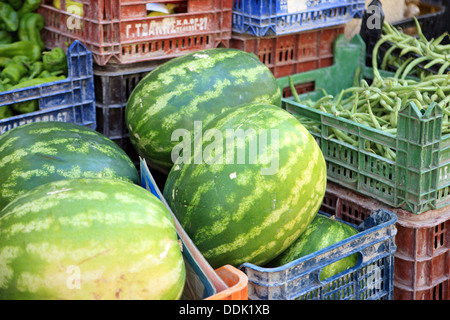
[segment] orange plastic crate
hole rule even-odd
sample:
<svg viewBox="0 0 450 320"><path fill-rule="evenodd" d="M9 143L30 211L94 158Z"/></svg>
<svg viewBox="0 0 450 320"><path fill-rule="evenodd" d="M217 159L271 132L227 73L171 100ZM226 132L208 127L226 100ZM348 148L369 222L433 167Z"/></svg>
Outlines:
<svg viewBox="0 0 450 320"><path fill-rule="evenodd" d="M219 292L212 296L205 299L206 300L248 300L248 279L245 273L234 267L230 265L225 265L215 270L216 272L229 288L220 292Z"/></svg>
<svg viewBox="0 0 450 320"><path fill-rule="evenodd" d="M258 37L249 35L233 33L230 42L230 47L253 53L270 69L276 78L324 67L329 66L333 64L333 44L339 34L344 33L344 25L339 25L286 35Z"/></svg>
<svg viewBox="0 0 450 320"><path fill-rule="evenodd" d="M66 0L62 0L60 9L54 8L52 0L43 0L38 12L45 18L45 25L41 34L46 47L50 48L59 47L65 48L75 40L79 40L92 52L95 62L100 65L105 65L110 61L122 64L149 60L170 58L198 50L223 46L228 48L231 30L232 0L159 0L153 1L131 0L76 0L83 4L83 16L78 16L66 11ZM176 13L162 16L147 17L146 3L177 3L179 6Z"/></svg>

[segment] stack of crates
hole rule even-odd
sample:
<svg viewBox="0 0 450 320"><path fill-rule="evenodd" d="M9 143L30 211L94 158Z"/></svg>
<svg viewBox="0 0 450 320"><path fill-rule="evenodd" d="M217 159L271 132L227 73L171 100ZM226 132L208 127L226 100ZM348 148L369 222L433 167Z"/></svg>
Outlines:
<svg viewBox="0 0 450 320"><path fill-rule="evenodd" d="M318 129L311 132L320 146L326 161L328 181L327 194L321 210L357 225L381 209L392 212L397 216L395 242L396 249L394 255L393 300L450 300L450 182L448 173L450 169L449 142L450 136L442 134L441 125L443 114L442 109L429 107L425 113L421 112L414 103L402 106L399 112L398 124L396 136L380 130L309 107L304 104L296 102L292 94L288 77L278 78L279 85L284 90L283 107L292 114L316 123ZM299 92L299 99L315 99L320 97L322 93L318 88L324 89L327 93L336 96L344 89L353 86L355 79L373 79L373 69L365 64L366 53L364 40L358 35L348 43L346 39L338 38L335 45L335 60L333 66L292 75L293 88L311 87L317 89L307 94ZM390 159L365 149L366 141L374 142L392 150L396 155L395 159ZM330 136L334 129L338 129L345 135L353 137L358 143L351 144ZM380 71L382 76L393 76L392 72ZM360 53L355 55L351 54L352 48Z"/></svg>
<svg viewBox="0 0 450 320"><path fill-rule="evenodd" d="M59 47L66 48L75 40L81 41L92 53L94 61L94 75L97 121L97 130L118 144L136 161L137 157L129 141L128 134L124 119L124 111L129 96L136 85L148 72L169 59L202 49L221 47L228 47L231 34L232 0L163 0L146 1L124 0L78 0L82 7L67 0L55 1L60 4L55 8L53 0L43 0L38 11L45 18L45 25L42 34L43 40L48 48ZM164 5L166 9L173 8L168 14L151 12L152 6Z"/></svg>
<svg viewBox="0 0 450 320"><path fill-rule="evenodd" d="M329 0L317 1L265 0L261 1L253 0L234 0L233 5L232 30L233 31L230 47L253 53L270 69L276 78L332 65L333 61L333 44L339 34L343 34L345 24L354 18L360 18L364 10L365 0Z"/></svg>

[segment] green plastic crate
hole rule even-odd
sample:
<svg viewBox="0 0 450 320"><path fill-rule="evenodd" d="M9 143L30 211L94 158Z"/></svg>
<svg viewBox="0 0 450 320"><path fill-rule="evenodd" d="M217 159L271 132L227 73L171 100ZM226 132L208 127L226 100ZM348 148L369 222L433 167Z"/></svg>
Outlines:
<svg viewBox="0 0 450 320"><path fill-rule="evenodd" d="M293 97L285 96L289 91L289 77L277 78L277 82L285 94L282 100L284 108L291 113L318 122L321 132L311 132L315 137L326 159L328 179L341 185L376 199L393 207L402 208L416 214L450 205L449 187L450 183L450 135L441 135L442 109L436 105L430 106L423 115L413 102L402 108L399 113L397 136L361 124L310 108L294 101ZM353 86L356 71L360 78L373 79L372 69L365 66L365 45L358 34L349 43L344 36L338 37L334 45L335 60L332 66L292 75L294 86L308 86L317 89L312 92L300 94L300 98L308 96L314 100L324 95L318 88L323 88L330 94L336 95L343 89ZM367 139L390 148L396 153L396 162L365 150L364 146ZM358 138L359 143L357 147L329 137L331 128L336 128L347 134L351 134ZM388 72L379 72L383 75L394 75Z"/></svg>

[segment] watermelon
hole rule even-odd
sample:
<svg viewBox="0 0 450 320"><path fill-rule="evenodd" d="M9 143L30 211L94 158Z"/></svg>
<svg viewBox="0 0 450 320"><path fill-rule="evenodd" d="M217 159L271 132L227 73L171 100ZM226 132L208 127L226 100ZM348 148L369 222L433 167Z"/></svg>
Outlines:
<svg viewBox="0 0 450 320"><path fill-rule="evenodd" d="M270 71L254 54L235 49L223 48L216 48L197 51L171 60L159 66L144 77L134 89L128 100L126 108L126 122L132 144L140 156L146 159L150 166L164 173L168 173L173 165L171 154L173 148L177 143L172 136L175 130L181 128L192 131L194 121L202 121L204 126L216 116L227 109L238 105L253 102L262 102L281 106L281 92L273 75Z"/></svg>
<svg viewBox="0 0 450 320"><path fill-rule="evenodd" d="M127 154L115 143L96 131L90 128L70 123L58 122L35 122L17 127L0 136L0 179L1 183L0 196L0 210L8 203L19 195L31 189L44 183L61 179L83 177L114 178L139 183L139 173Z"/></svg>
<svg viewBox="0 0 450 320"><path fill-rule="evenodd" d="M299 258L315 252L346 239L358 233L356 229L347 224L320 214L318 214L302 235L287 249L267 265L271 267L276 267L284 265ZM348 269L356 264L358 259L358 254L353 254L326 266L320 271L320 280L322 281Z"/></svg>
<svg viewBox="0 0 450 320"><path fill-rule="evenodd" d="M0 299L179 299L182 293L185 281L185 267L173 218L161 201L140 186L129 182L113 179L86 179L81 178L55 181L37 187L18 197L8 204L0 213Z"/></svg>
<svg viewBox="0 0 450 320"><path fill-rule="evenodd" d="M204 154L202 163L195 161L195 151L189 160L176 162L169 174L164 189L164 197L184 228L203 255L213 267L229 264L237 266L244 262L263 265L285 250L306 228L313 219L322 203L326 187L326 168L322 152L311 134L288 112L276 106L258 103L253 103L232 108L218 116L205 127L202 148ZM228 138L229 143L217 144L219 133ZM238 129L247 133L239 138ZM257 148L256 159L251 149L255 150L255 144ZM228 151L220 153L220 147Z"/></svg>

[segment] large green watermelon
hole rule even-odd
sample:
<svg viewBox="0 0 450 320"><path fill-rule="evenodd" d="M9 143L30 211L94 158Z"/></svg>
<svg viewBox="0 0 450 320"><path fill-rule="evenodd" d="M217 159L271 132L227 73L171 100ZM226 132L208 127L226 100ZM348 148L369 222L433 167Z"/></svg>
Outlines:
<svg viewBox="0 0 450 320"><path fill-rule="evenodd" d="M318 214L305 231L293 244L277 257L269 263L269 267L276 267L284 265L299 258L318 251L348 238L358 233L356 229L344 223L328 217ZM355 265L358 259L358 254L353 254L328 265L323 268L320 273L320 281L324 280L343 271Z"/></svg>
<svg viewBox="0 0 450 320"><path fill-rule="evenodd" d="M168 176L164 191L165 198L185 229L199 249L213 267L229 264L237 266L245 261L261 265L269 261L286 249L306 228L318 211L324 197L326 186L326 170L325 163L321 150L312 136L292 115L278 107L264 104L249 104L230 109L211 121L205 129L202 148L204 160L200 163L194 159L195 152L188 161L176 162ZM221 144L224 150L233 145L234 156L225 150L220 157L219 134L229 138L230 143ZM231 138L239 129L247 133L245 139L237 138L234 145ZM250 150L255 148L255 143L260 154L255 158ZM245 159L241 158L242 151L245 147Z"/></svg>
<svg viewBox="0 0 450 320"><path fill-rule="evenodd" d="M221 48L216 48L194 52L171 60L157 67L138 83L128 100L126 111L126 121L130 134L130 139L137 152L146 159L149 164L164 172L168 172L173 165L171 154L172 148L178 143L171 137L176 129L182 129L193 130L193 121L202 121L204 126L217 115L229 108L242 104L253 102L267 103L281 106L281 93L275 78L268 68L253 54L235 49Z"/></svg>
<svg viewBox="0 0 450 320"><path fill-rule="evenodd" d="M162 202L146 190L132 183L113 179L84 179L80 178L55 181L35 188L12 201L0 213L0 299L179 299L182 293L185 281L185 268L172 216Z"/></svg>
<svg viewBox="0 0 450 320"><path fill-rule="evenodd" d="M94 130L86 127L70 123L58 122L35 122L17 127L0 136L0 210L17 196L31 189L44 183L61 179L82 177L87 178L115 178L139 183L139 175L137 169L124 151L115 143Z"/></svg>

